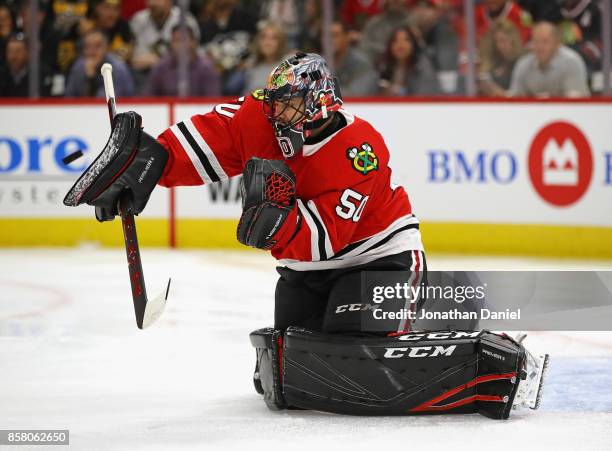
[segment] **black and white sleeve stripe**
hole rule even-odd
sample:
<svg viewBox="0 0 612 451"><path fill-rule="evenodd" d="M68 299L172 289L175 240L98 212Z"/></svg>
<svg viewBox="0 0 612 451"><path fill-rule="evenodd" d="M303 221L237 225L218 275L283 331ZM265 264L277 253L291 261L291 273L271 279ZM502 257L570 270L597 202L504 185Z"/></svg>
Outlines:
<svg viewBox="0 0 612 451"><path fill-rule="evenodd" d="M196 128L191 119L175 124L170 128L191 160L193 165L204 183L209 183L217 182L228 178L228 177L216 157L214 153L201 134Z"/></svg>
<svg viewBox="0 0 612 451"><path fill-rule="evenodd" d="M419 229L418 219L411 214L406 216L402 217L397 220L386 229L371 237L350 244L335 254L333 258L335 259L356 257L373 251L385 245L395 237L405 231L411 229Z"/></svg>
<svg viewBox="0 0 612 451"><path fill-rule="evenodd" d="M309 201L305 203L299 199L297 201L298 207L311 232L311 253L312 261L317 261L326 260L333 256L333 250L327 229L313 201Z"/></svg>

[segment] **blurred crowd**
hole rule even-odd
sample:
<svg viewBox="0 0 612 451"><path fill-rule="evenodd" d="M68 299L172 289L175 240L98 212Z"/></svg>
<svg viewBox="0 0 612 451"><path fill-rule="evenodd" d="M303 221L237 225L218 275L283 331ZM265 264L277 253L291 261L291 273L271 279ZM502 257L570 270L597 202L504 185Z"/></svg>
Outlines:
<svg viewBox="0 0 612 451"><path fill-rule="evenodd" d="M240 95L264 86L271 70L284 57L296 50L323 53L323 35L328 36L329 47L344 96L458 96L465 95L468 47L462 0L332 0L334 18L329 29L324 30L322 0L186 0L189 10L185 16L173 0L0 0L0 97L27 97L29 92L29 40L38 39L39 51L38 65L41 96L70 97L103 96L103 87L99 69L104 62L112 64L116 91L119 96L177 96L180 78L189 82L182 89L191 96ZM479 0L475 4L477 89L480 96L584 97L600 93L603 87L602 62L602 0ZM30 1L38 1L38 17L31 17ZM38 36L32 36L33 22L38 23Z"/></svg>

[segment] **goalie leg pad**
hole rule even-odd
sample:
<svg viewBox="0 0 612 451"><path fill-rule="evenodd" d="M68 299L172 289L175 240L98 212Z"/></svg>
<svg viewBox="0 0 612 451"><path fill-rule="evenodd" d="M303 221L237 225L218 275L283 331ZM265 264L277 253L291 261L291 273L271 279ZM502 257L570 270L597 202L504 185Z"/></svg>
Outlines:
<svg viewBox="0 0 612 451"><path fill-rule="evenodd" d="M524 365L525 352L521 345L509 338L484 331L448 331L412 333L395 337L328 334L290 327L285 333L282 349L278 350L282 372L277 382L282 386L281 395L286 405L335 413L358 415L396 415L458 413L480 413L495 420L508 418Z"/></svg>

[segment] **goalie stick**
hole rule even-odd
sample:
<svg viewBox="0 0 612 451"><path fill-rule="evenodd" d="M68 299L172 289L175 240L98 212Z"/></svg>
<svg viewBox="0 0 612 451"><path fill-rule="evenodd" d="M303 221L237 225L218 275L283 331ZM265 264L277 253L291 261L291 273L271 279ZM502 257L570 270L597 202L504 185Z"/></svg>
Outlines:
<svg viewBox="0 0 612 451"><path fill-rule="evenodd" d="M121 218L131 286L135 314L138 328L143 329L149 326L158 319L164 310L168 295L171 279L169 279L165 290L152 300L148 300L147 297L134 216L129 195L122 195L119 201L119 211ZM112 66L106 62L101 69L111 126L116 113L116 100L112 76Z"/></svg>

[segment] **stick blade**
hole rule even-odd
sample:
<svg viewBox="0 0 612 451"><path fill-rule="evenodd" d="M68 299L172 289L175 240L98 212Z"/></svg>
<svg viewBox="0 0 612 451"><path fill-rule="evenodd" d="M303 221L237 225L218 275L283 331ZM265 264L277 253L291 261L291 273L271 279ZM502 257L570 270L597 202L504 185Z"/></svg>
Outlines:
<svg viewBox="0 0 612 451"><path fill-rule="evenodd" d="M156 297L154 299L147 301L142 318L137 318L137 324L140 329L144 329L148 327L156 321L162 314L165 308L171 283L171 279L169 279L166 289Z"/></svg>

